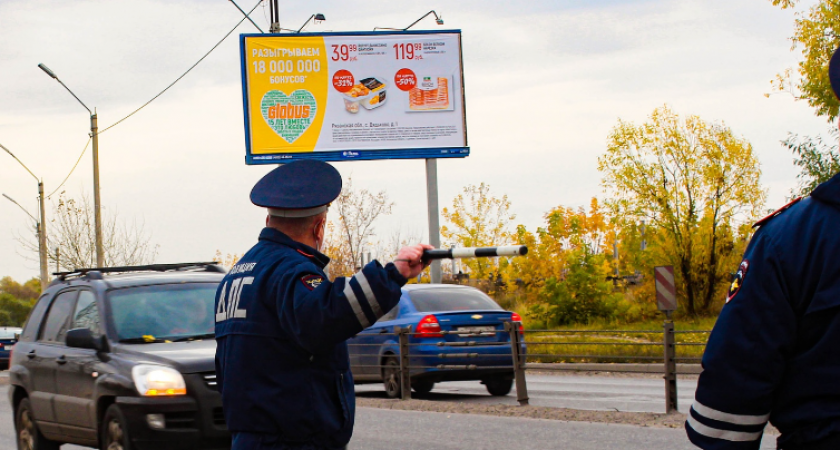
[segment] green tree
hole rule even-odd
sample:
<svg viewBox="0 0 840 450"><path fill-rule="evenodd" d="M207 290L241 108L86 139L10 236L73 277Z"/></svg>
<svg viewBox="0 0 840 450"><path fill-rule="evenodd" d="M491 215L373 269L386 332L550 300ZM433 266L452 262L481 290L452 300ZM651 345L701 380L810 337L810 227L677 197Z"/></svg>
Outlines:
<svg viewBox="0 0 840 450"><path fill-rule="evenodd" d="M24 283L22 284L17 282L9 276L7 276L0 279L0 292L10 294L16 298L30 300L37 299L40 294L40 282L39 278L32 278Z"/></svg>
<svg viewBox="0 0 840 450"><path fill-rule="evenodd" d="M801 139L796 135L791 134L783 143L794 155L794 163L800 167L800 172L797 176L800 185L792 193L797 196L803 196L808 194L821 183L826 181L840 171L840 153L837 146L838 134L834 128L830 132L830 143L825 143L821 137L812 138L807 136Z"/></svg>
<svg viewBox="0 0 840 450"><path fill-rule="evenodd" d="M616 305L622 294L614 292L613 284L606 279L607 268L604 254L597 254L589 246L583 245L569 251L566 257L568 264L562 278L550 277L538 294L541 302L529 308L529 315L539 319L549 326L579 323L589 323L596 319L608 319L614 314Z"/></svg>
<svg viewBox="0 0 840 450"><path fill-rule="evenodd" d="M604 175L603 184L611 192L613 200L608 203L617 217L635 221L643 219L658 229L662 245L664 260L675 267L679 290L685 301L686 312L692 316L709 311L716 294L729 279L729 256L736 249L730 238L737 219L750 220L760 213L767 193L759 185L761 170L751 145L723 124L708 123L696 116L681 118L666 106L655 109L648 122L639 126L620 120L608 139L607 152L599 158L599 169Z"/></svg>
<svg viewBox="0 0 840 450"><path fill-rule="evenodd" d="M0 279L0 326L21 326L25 321L35 302L40 294L40 280L37 278L33 278L22 284L7 276Z"/></svg>
<svg viewBox="0 0 840 450"><path fill-rule="evenodd" d="M462 193L456 196L451 207L444 207L441 214L450 223L440 229L445 246L473 247L506 245L513 241L513 236L509 229L511 222L516 216L510 212L510 202L505 194L499 199L491 195L489 185L482 183L478 186L469 185L464 188ZM463 260L462 263L475 278L484 279L499 273L500 264L497 258L472 258Z"/></svg>

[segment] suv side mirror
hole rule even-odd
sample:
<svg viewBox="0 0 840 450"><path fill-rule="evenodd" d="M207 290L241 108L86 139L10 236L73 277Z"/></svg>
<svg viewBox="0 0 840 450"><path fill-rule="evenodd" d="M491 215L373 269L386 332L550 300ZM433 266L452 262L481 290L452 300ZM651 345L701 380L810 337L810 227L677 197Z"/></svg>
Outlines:
<svg viewBox="0 0 840 450"><path fill-rule="evenodd" d="M69 347L93 349L99 352L107 351L107 344L105 341L104 336L94 337L90 329L88 328L76 328L68 331L66 335L66 345Z"/></svg>

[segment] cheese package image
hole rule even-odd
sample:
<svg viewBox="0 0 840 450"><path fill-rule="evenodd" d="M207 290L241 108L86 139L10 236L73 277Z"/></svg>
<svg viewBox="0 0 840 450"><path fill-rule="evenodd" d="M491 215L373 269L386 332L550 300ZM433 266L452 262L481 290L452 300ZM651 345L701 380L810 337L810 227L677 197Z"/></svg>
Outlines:
<svg viewBox="0 0 840 450"><path fill-rule="evenodd" d="M366 109L370 110L383 105L386 99L386 84L374 77L370 77L361 80L348 91L343 94L345 107L348 112L355 114L359 112L360 105Z"/></svg>
<svg viewBox="0 0 840 450"><path fill-rule="evenodd" d="M451 76L422 76L418 81L416 86L408 91L409 97L409 107L408 111L430 111L453 110L453 103L450 94Z"/></svg>

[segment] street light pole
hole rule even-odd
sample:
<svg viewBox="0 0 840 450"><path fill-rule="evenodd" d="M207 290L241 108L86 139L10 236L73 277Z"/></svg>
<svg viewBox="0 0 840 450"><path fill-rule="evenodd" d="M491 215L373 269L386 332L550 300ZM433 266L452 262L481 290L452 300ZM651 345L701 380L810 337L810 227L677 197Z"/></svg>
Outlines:
<svg viewBox="0 0 840 450"><path fill-rule="evenodd" d="M43 64L39 63L38 67L42 69L46 74L58 82L89 112L91 123L92 153L93 162L94 196L95 239L96 261L97 267L105 267L102 239L99 179L98 148L98 133L97 114L89 109L48 67Z"/></svg>
<svg viewBox="0 0 840 450"><path fill-rule="evenodd" d="M36 219L19 204L10 197L5 194L2 195L25 211L37 224L37 231L39 242L39 252L40 272L41 290L45 290L49 281L47 254L47 239L45 215L44 194L44 190L43 181L36 176L9 150L0 143L0 147L18 162L38 183L40 220Z"/></svg>

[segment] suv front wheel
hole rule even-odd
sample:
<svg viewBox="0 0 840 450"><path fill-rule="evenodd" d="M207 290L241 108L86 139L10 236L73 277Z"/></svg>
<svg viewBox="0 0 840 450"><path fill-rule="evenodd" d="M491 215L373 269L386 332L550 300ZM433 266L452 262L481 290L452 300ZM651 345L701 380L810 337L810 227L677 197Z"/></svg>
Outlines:
<svg viewBox="0 0 840 450"><path fill-rule="evenodd" d="M121 410L116 404L111 404L106 411L100 429L101 438L100 440L103 450L131 450L132 448L129 438L126 420Z"/></svg>
<svg viewBox="0 0 840 450"><path fill-rule="evenodd" d="M15 427L17 434L17 444L19 450L59 450L60 444L45 438L37 427L32 415L30 402L28 398L23 398L19 404L15 418Z"/></svg>

